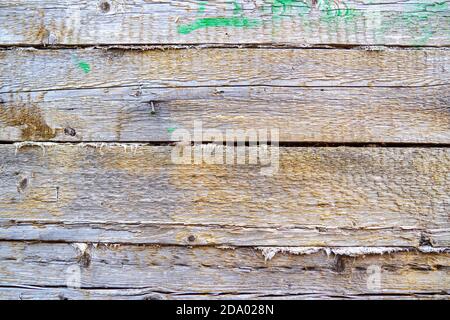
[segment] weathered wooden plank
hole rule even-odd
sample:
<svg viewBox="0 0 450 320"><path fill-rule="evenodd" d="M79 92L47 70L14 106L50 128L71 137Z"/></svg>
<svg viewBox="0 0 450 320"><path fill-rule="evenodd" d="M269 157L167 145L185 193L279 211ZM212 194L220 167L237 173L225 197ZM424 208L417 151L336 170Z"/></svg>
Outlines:
<svg viewBox="0 0 450 320"><path fill-rule="evenodd" d="M103 246L36 243L2 242L0 253L0 282L2 286L0 297L8 298L7 288L24 293L23 298L47 298L49 291L60 298L113 298L122 296L128 298L183 298L199 294L203 298L223 298L243 294L261 297L269 296L292 297L329 296L348 298L365 295L436 295L448 299L450 287L450 253L428 254L413 252L404 252L381 255L370 255L351 257L341 255L337 256L320 253L302 255L278 254L270 260L266 260L259 250L251 248L225 249L210 247L166 247L117 245ZM68 289L67 284L75 284L74 277L79 275L81 289ZM378 271L377 280L372 276Z"/></svg>
<svg viewBox="0 0 450 320"><path fill-rule="evenodd" d="M421 46L426 45L449 45L449 7L447 2L438 2L433 0L399 1L374 0L368 1L309 1L247 0L229 1L225 0L209 1L177 0L147 1L143 0L127 1L104 0L100 1L48 0L39 1L7 0L0 4L1 45L47 45L58 44L69 45L104 44L251 44L255 43L301 45L347 44L371 45L376 44Z"/></svg>
<svg viewBox="0 0 450 320"><path fill-rule="evenodd" d="M217 164L182 165L173 163L171 155L178 147L137 146L109 144L85 145L58 144L45 147L0 146L1 177L3 185L0 192L1 239L104 242L197 244L334 246L338 245L417 246L423 242L441 246L449 246L450 149L443 148L280 148L279 171L269 176L265 175L260 164L225 165Z"/></svg>
<svg viewBox="0 0 450 320"><path fill-rule="evenodd" d="M259 294L241 294L237 292L208 294L206 293L164 293L143 289L83 289L77 290L61 288L46 288L38 287L20 288L0 287L0 298L3 300L101 300L217 300L221 299L228 300L256 300L260 299L267 300L370 300L446 300L450 299L449 295L430 293L397 295L393 294L379 295L375 294L353 295L349 294L345 295L341 295L332 293L326 294L283 294L273 295L261 293Z"/></svg>
<svg viewBox="0 0 450 320"><path fill-rule="evenodd" d="M45 91L32 93L0 94L0 140L7 141L137 141L173 141L172 129L185 129L193 132L195 121L201 121L203 130L217 129L225 133L227 129L244 130L258 130L279 129L279 141L294 142L346 142L443 143L450 144L450 98L448 87L414 88L315 88L263 87L233 87L161 88L147 89L134 86L124 88Z"/></svg>
<svg viewBox="0 0 450 320"><path fill-rule="evenodd" d="M0 51L0 93L28 91L44 91L68 89L107 88L122 86L140 86L152 88L212 86L274 86L307 87L319 86L334 87L338 86L353 87L369 86L374 87L413 87L448 85L449 81L450 49L368 51L359 50L259 49L205 49L128 51L120 50L81 49L77 50L26 50L16 49Z"/></svg>
<svg viewBox="0 0 450 320"><path fill-rule="evenodd" d="M260 225L251 227L215 224L207 225L201 224L193 225L166 223L113 223L89 221L83 220L79 223L73 222L65 223L59 222L43 222L38 220L26 221L0 221L0 239L8 240L27 241L41 240L50 241L110 243L153 244L189 245L223 245L244 246L253 245L290 246L356 246L365 245L386 246L390 245L419 247L422 239L429 239L437 246L445 246L449 244L449 230L439 231L439 235L445 234L445 239L434 239L434 233L425 229L417 228L408 229L396 228L379 228L373 229L365 228L288 227L278 226L265 227Z"/></svg>

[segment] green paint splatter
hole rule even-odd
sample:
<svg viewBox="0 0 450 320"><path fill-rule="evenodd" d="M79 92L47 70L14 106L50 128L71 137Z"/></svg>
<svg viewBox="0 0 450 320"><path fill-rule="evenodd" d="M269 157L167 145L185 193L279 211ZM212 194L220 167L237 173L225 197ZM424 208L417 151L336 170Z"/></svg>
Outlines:
<svg viewBox="0 0 450 320"><path fill-rule="evenodd" d="M216 27L252 28L262 25L262 20L249 18L243 15L243 6L238 0L228 2L233 5L233 17L208 17L196 19L193 23L180 25L176 28L179 34L189 34L196 30L205 28ZM310 13L312 9L312 3L306 0L271 0L270 4L262 6L261 11L271 14L273 20L278 20L290 15L295 14L299 16L304 16ZM339 18L350 19L356 17L359 13L354 9L349 8L345 3L345 8L342 8L332 0L319 0L317 4L321 14L321 20L329 22ZM204 13L207 1L198 1L199 6L198 13Z"/></svg>
<svg viewBox="0 0 450 320"><path fill-rule="evenodd" d="M318 2L319 9L321 12L321 20L326 22L330 22L339 19L352 19L359 15L359 12L356 10L348 7L346 3L343 3L345 9L338 6L336 7L335 3L329 0L322 0Z"/></svg>
<svg viewBox="0 0 450 320"><path fill-rule="evenodd" d="M233 3L234 9L233 7L233 12L236 16L237 15L243 12L243 8L241 4L240 4L236 1L234 1Z"/></svg>
<svg viewBox="0 0 450 320"><path fill-rule="evenodd" d="M412 41L411 45L420 46L426 45L436 31L436 27L430 25L429 18L437 12L448 10L448 3L444 2L439 2L437 3L417 4L413 7L413 11L403 13L387 21L384 26L380 28L379 32L385 37L386 32L390 29L400 26L404 28L409 29L411 34L417 34ZM419 29L419 35L417 33Z"/></svg>
<svg viewBox="0 0 450 320"><path fill-rule="evenodd" d="M296 7L298 3L297 2L299 1L295 0L274 0L274 1L271 7L272 13L279 13L284 14Z"/></svg>
<svg viewBox="0 0 450 320"><path fill-rule="evenodd" d="M304 0L272 0L271 5L263 6L262 11L271 14L273 20L278 20L288 16L295 14L302 17L311 13L313 8L312 2ZM320 19L325 22L329 22L338 19L351 19L361 14L356 10L348 7L346 3L340 3L330 0L319 0L317 3L317 7L320 12Z"/></svg>
<svg viewBox="0 0 450 320"><path fill-rule="evenodd" d="M169 128L167 130L168 133L172 133L177 129L173 127Z"/></svg>
<svg viewBox="0 0 450 320"><path fill-rule="evenodd" d="M448 3L446 2L437 2L435 3L421 4L417 4L416 7L418 9L429 12L435 12L444 11L448 10Z"/></svg>
<svg viewBox="0 0 450 320"><path fill-rule="evenodd" d="M81 70L82 68L83 72L87 74L88 73L91 71L91 67L90 66L87 62L83 61L78 61L77 65Z"/></svg>
<svg viewBox="0 0 450 320"><path fill-rule="evenodd" d="M313 13L313 7L316 6L320 14L319 18L321 23L329 24L348 21L363 15L361 11L349 7L345 1L325 0L265 0L263 5L257 8L267 16L271 16L272 20L274 21L296 16L303 17ZM380 34L384 39L386 32L390 29L394 29L399 26L411 30L411 34L416 33L414 44L419 45L425 45L436 32L436 27L429 24L429 18L437 12L445 12L448 8L448 3L444 1L431 3L417 4L411 8L411 3L407 4L409 8L409 12L404 12L400 14L394 14L385 20L380 28L374 31L377 38ZM202 17L189 24L180 25L176 28L179 34L189 34L199 29L214 27L252 28L262 25L264 18L253 19L245 16L243 6L239 0L230 0L228 5L232 5L233 17ZM208 0L198 1L199 7L198 12L201 14L205 13ZM307 26L311 23L310 19L302 19L302 23Z"/></svg>
<svg viewBox="0 0 450 320"><path fill-rule="evenodd" d="M202 18L196 19L193 23L181 25L177 27L178 34L189 34L194 31L200 29L212 27L225 27L246 28L250 28L258 26L261 20L248 18L242 15L243 11L242 5L237 1L232 1L234 17L212 17ZM204 1L200 2L199 12L204 12Z"/></svg>
<svg viewBox="0 0 450 320"><path fill-rule="evenodd" d="M206 9L207 1L200 1L199 3L199 7L197 11L199 14L204 13Z"/></svg>
<svg viewBox="0 0 450 320"><path fill-rule="evenodd" d="M294 0L273 0L272 4L266 9L262 10L268 12L272 15L272 20L279 20L289 15L296 14L303 16L311 12L311 6L303 0L304 1Z"/></svg>
<svg viewBox="0 0 450 320"><path fill-rule="evenodd" d="M260 24L259 20L246 18L247 17L232 17L230 18L221 17L217 18L205 18L197 19L194 23L182 25L178 26L177 31L181 34L188 34L196 30L204 28L213 27L227 27L246 28L250 28L258 26Z"/></svg>
<svg viewBox="0 0 450 320"><path fill-rule="evenodd" d="M309 14L311 11L311 7L306 3L302 2L301 1L297 7L298 14L299 16L303 16Z"/></svg>
<svg viewBox="0 0 450 320"><path fill-rule="evenodd" d="M90 64L83 60L78 59L76 55L72 55L72 60L75 65L82 70L83 70L83 72L87 74L88 73L91 71L91 67Z"/></svg>
<svg viewBox="0 0 450 320"><path fill-rule="evenodd" d="M272 4L263 6L261 9L261 11L271 14L273 20L277 20L282 18L288 15L297 14L300 16L307 14L311 11L311 6L303 0L272 0Z"/></svg>

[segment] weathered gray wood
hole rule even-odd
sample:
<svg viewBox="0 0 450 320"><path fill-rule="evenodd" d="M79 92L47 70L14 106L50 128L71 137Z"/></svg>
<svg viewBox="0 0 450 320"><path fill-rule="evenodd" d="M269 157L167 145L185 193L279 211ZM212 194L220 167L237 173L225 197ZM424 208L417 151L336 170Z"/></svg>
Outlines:
<svg viewBox="0 0 450 320"><path fill-rule="evenodd" d="M285 297L304 298L329 296L347 298L369 295L391 295L422 296L448 298L450 287L450 253L431 254L409 252L351 257L330 255L319 253L304 255L278 254L270 260L265 260L260 251L252 248L224 249L209 247L172 247L99 245L95 247L90 245L80 250L69 244L45 243L2 242L0 253L0 298L10 298L12 290L22 298L136 298L196 298L228 298L241 295L256 297ZM81 289L67 289L67 281L76 267L80 271ZM381 269L379 286L373 286L369 278L372 269L377 266Z"/></svg>
<svg viewBox="0 0 450 320"><path fill-rule="evenodd" d="M234 1L220 0L208 1L206 5L201 5L202 1L171 0L153 1L138 0L130 1L107 0L103 1L47 0L38 1L8 0L0 4L1 45L45 45L60 44L75 45L98 44L237 44L275 44L304 45L343 44L377 45L381 44L421 46L426 45L449 45L449 7L447 2L437 2L433 0L403 1L370 0L362 1L308 1L244 0Z"/></svg>
<svg viewBox="0 0 450 320"><path fill-rule="evenodd" d="M450 58L450 12L447 2L374 0L329 2L274 1L186 1L104 0L100 1L10 0L0 2L0 117L0 160L0 299L87 299L272 298L379 299L390 298L450 299L450 148L430 148L430 144L450 144L449 97L448 93ZM428 143L424 148L344 148L281 147L279 172L263 176L264 165L178 165L171 160L171 152L179 147L116 142L168 142L174 129L191 129L195 120L202 120L204 129L280 129L280 139L287 142ZM70 267L80 268L82 289L71 289L66 286ZM380 289L368 287L369 268L381 267ZM7 143L26 140L68 142L111 142L86 144ZM390 45L425 47L420 50L386 49ZM105 46L105 48L66 48L65 46ZM341 45L362 49L336 50ZM40 47L10 49L6 46Z"/></svg>
<svg viewBox="0 0 450 320"><path fill-rule="evenodd" d="M437 246L449 246L450 231L446 230L431 231L420 227L411 229L393 228L361 228L294 227L273 226L267 227L260 225L250 227L229 225L224 225L157 223L117 223L97 222L84 219L78 223L48 222L36 220L26 221L18 221L7 221L0 222L0 239L6 240L29 241L37 240L50 241L107 243L156 244L189 245L224 245L243 246L254 245L287 246L360 246L364 245L385 246L393 245L398 246L419 246L423 238L432 240L433 244ZM434 238L435 231L444 238Z"/></svg>
<svg viewBox="0 0 450 320"><path fill-rule="evenodd" d="M194 121L201 121L204 130L217 129L224 133L229 129L241 130L278 128L280 141L299 142L358 142L435 143L450 143L450 97L447 86L427 88L321 88L259 87L232 87L160 88L149 89L132 86L122 88L98 89L60 90L30 93L0 94L0 140L11 141L173 141L171 131L175 129L186 129L193 133ZM155 110L152 114L152 103Z"/></svg>
<svg viewBox="0 0 450 320"><path fill-rule="evenodd" d="M195 244L272 245L332 246L339 245L417 246L424 241L439 246L449 246L450 150L443 148L280 148L279 172L271 176L261 175L261 165L174 165L171 159L172 147L164 147L105 144L83 145L57 144L42 148L38 146L17 148L12 145L0 146L1 177L3 184L0 193L0 215L2 220L1 239L11 239L104 242Z"/></svg>
<svg viewBox="0 0 450 320"><path fill-rule="evenodd" d="M217 300L221 299L228 300L256 300L260 299L269 300L372 300L446 300L450 299L449 294L440 294L432 293L397 295L392 294L382 295L371 294L358 295L329 293L327 294L275 294L273 295L262 292L258 294L240 294L239 292L210 294L206 293L164 293L143 289L83 289L77 290L61 288L46 288L38 287L20 288L0 287L0 298L4 300L213 300Z"/></svg>
<svg viewBox="0 0 450 320"><path fill-rule="evenodd" d="M337 50L277 49L205 49L128 51L120 50L81 49L77 50L26 50L16 49L0 51L0 93L59 90L66 89L110 88L121 86L141 86L154 88L212 86L279 86L302 87L324 86L329 87L343 86L348 87L415 87L448 85L449 81L450 50L437 49L419 50L391 50L383 51Z"/></svg>

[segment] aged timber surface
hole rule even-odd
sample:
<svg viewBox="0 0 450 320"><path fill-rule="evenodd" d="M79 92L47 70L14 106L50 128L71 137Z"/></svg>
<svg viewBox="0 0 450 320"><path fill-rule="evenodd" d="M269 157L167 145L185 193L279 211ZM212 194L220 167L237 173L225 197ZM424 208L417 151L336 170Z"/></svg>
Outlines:
<svg viewBox="0 0 450 320"><path fill-rule="evenodd" d="M417 143L450 143L450 105L449 86L425 88L336 88L236 87L159 88L147 89L137 86L120 88L100 89L55 90L31 93L0 94L0 140L7 141L113 141L173 141L179 139L171 134L174 129L194 130L194 121L201 121L203 129L217 129L225 133L227 129L244 130L261 130L278 129L280 141L297 142L352 142L361 143L374 142Z"/></svg>
<svg viewBox="0 0 450 320"><path fill-rule="evenodd" d="M347 1L308 1L246 0L231 1L223 0L212 1L174 0L151 1L139 0L132 1L102 0L97 1L53 0L34 1L30 0L7 0L0 3L0 45L59 45L136 44L269 44L302 46L335 44L354 45L448 46L450 29L448 2L423 0L415 1L387 1L383 0Z"/></svg>
<svg viewBox="0 0 450 320"><path fill-rule="evenodd" d="M55 243L2 242L0 253L0 296L5 298L26 299L36 298L71 299L89 298L102 299L118 298L125 299L157 299L254 298L371 298L383 298L383 294L395 297L406 296L413 298L447 298L450 286L450 253L427 254L414 252L401 252L382 255L357 256L327 255L321 252L307 255L277 254L270 260L266 260L261 251L253 248L235 248L195 247L191 248L171 246L90 245L86 246ZM67 289L67 275L70 270L80 270L81 289ZM369 277L374 266L383 271L379 287L371 287Z"/></svg>
<svg viewBox="0 0 450 320"><path fill-rule="evenodd" d="M444 148L280 148L279 172L270 176L264 175L260 165L176 165L172 163L171 152L179 147L161 147L105 144L83 145L56 144L48 146L0 146L1 176L4 185L0 191L1 239L97 242L196 244L333 246L417 246L425 241L437 246L449 246L449 184L450 152Z"/></svg>
<svg viewBox="0 0 450 320"><path fill-rule="evenodd" d="M0 50L0 140L6 141L172 141L171 132L175 129L192 129L195 120L201 120L205 129L258 129L279 128L281 141L356 142L396 142L449 143L450 125L448 93L450 50L398 50L376 51L346 50L228 49L203 49L199 50L151 50L147 51L97 50Z"/></svg>
<svg viewBox="0 0 450 320"><path fill-rule="evenodd" d="M449 111L450 25L449 3L429 0L399 1L376 0L324 1L235 0L199 1L101 0L97 1L9 0L0 2L0 299L197 299L202 298L363 299L450 299L450 115ZM175 164L173 157L183 146L172 133L182 128L192 132L196 120L206 129L280 129L279 167L272 156L272 167L265 164ZM73 288L69 282L79 271L81 288ZM202 153L222 152L204 141ZM369 282L373 272L380 272L379 284Z"/></svg>
<svg viewBox="0 0 450 320"><path fill-rule="evenodd" d="M402 50L394 49L377 51L357 50L263 49L214 49L122 50L83 49L75 50L29 50L15 49L0 51L0 93L44 91L70 89L107 88L125 86L140 86L156 88L211 86L253 86L324 87L416 87L449 85L450 50L429 49L425 50Z"/></svg>

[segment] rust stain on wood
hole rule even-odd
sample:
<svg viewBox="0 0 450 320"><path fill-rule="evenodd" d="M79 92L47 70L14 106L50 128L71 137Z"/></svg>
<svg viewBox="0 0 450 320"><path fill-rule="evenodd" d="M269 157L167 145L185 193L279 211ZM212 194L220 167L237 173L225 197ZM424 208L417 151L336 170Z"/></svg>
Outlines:
<svg viewBox="0 0 450 320"><path fill-rule="evenodd" d="M36 140L49 140L55 138L57 133L57 130L50 127L46 122L39 107L31 103L19 103L6 105L3 102L0 106L0 122L4 123L8 126L18 127L21 131L21 139L25 141Z"/></svg>

